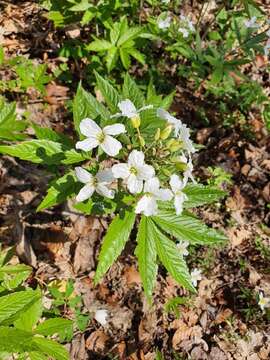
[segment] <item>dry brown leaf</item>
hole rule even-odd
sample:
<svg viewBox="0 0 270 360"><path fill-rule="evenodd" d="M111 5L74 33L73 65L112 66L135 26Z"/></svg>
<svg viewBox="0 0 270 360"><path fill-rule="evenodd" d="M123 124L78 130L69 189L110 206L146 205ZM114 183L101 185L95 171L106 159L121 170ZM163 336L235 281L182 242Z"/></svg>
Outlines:
<svg viewBox="0 0 270 360"><path fill-rule="evenodd" d="M227 234L232 248L236 248L237 247L247 240L252 236L252 233L246 226L242 225L244 226L234 227L233 227L227 230Z"/></svg>
<svg viewBox="0 0 270 360"><path fill-rule="evenodd" d="M87 339L85 344L87 349L91 351L105 355L108 350L108 343L110 339L102 330L97 330L93 332L92 332L88 338Z"/></svg>
<svg viewBox="0 0 270 360"><path fill-rule="evenodd" d="M217 315L214 321L215 324L220 324L226 321L233 313L233 311L231 309L227 308L225 309L219 313Z"/></svg>

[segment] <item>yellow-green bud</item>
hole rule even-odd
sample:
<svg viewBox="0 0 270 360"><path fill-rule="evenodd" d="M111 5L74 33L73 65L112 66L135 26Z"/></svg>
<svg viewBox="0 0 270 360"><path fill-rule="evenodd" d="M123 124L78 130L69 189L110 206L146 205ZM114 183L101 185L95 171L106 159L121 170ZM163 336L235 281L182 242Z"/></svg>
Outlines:
<svg viewBox="0 0 270 360"><path fill-rule="evenodd" d="M156 148L152 148L152 153L154 157L156 154Z"/></svg>
<svg viewBox="0 0 270 360"><path fill-rule="evenodd" d="M162 168L161 170L164 174L165 175L169 177L170 175L171 177L171 172L166 168Z"/></svg>
<svg viewBox="0 0 270 360"><path fill-rule="evenodd" d="M187 169L187 165L185 163L177 162L175 165L177 170L184 171Z"/></svg>
<svg viewBox="0 0 270 360"><path fill-rule="evenodd" d="M138 115L134 116L132 119L131 117L132 126L137 129L138 127L139 129L141 122L140 117L141 116Z"/></svg>
<svg viewBox="0 0 270 360"><path fill-rule="evenodd" d="M141 136L139 136L139 141L142 147L146 146L145 145L145 141L143 137Z"/></svg>
<svg viewBox="0 0 270 360"><path fill-rule="evenodd" d="M155 141L159 140L160 136L160 128L158 128L156 132L155 137L154 136Z"/></svg>
<svg viewBox="0 0 270 360"><path fill-rule="evenodd" d="M169 125L165 127L166 128L162 130L160 134L160 138L163 140L167 139L169 136L172 130L172 126L170 125Z"/></svg>
<svg viewBox="0 0 270 360"><path fill-rule="evenodd" d="M177 141L176 139L172 139L172 141L169 141L167 144L167 146L171 152L174 152L179 150L179 148L180 150L182 146L181 142Z"/></svg>

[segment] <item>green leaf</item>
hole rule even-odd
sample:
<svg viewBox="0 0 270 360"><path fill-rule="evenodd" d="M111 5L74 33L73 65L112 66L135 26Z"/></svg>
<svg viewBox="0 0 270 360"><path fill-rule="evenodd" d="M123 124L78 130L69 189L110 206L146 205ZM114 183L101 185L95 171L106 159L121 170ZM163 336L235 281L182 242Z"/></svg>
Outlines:
<svg viewBox="0 0 270 360"><path fill-rule="evenodd" d="M140 63L143 65L145 64L145 58L143 54L133 47L129 48L127 48L126 51L128 51L129 54Z"/></svg>
<svg viewBox="0 0 270 360"><path fill-rule="evenodd" d="M15 102L9 104L5 102L1 97L0 99L0 138L6 140L22 140L26 137L25 135L20 133L22 131L26 128L27 124L23 121L17 121L16 118L16 106Z"/></svg>
<svg viewBox="0 0 270 360"><path fill-rule="evenodd" d="M63 134L57 132L50 128L42 127L37 125L33 123L32 126L35 132L36 137L40 140L50 140L55 142L59 142L66 146L67 147L72 148L74 145L71 139Z"/></svg>
<svg viewBox="0 0 270 360"><path fill-rule="evenodd" d="M123 35L121 35L117 43L117 45L118 47L122 45L126 42L136 38L143 32L143 28L141 27L131 27L133 28L129 28Z"/></svg>
<svg viewBox="0 0 270 360"><path fill-rule="evenodd" d="M25 311L35 302L39 301L40 297L40 292L38 291L26 290L28 291L22 291L14 293L0 297L0 325L6 325L11 324Z"/></svg>
<svg viewBox="0 0 270 360"><path fill-rule="evenodd" d="M6 265L2 267L0 267L0 281L2 281L1 285L5 288L9 290L16 288L24 281L28 278L32 271L32 268L29 267L23 264L19 264L15 265Z"/></svg>
<svg viewBox="0 0 270 360"><path fill-rule="evenodd" d="M174 242L173 242L162 233L157 227L154 222L151 222L151 226L150 230L155 240L156 247L159 259L165 267L171 276L180 284L184 287L192 291L196 291L192 284L190 275L186 264L177 247Z"/></svg>
<svg viewBox="0 0 270 360"><path fill-rule="evenodd" d="M202 222L194 217L184 214L177 216L174 211L168 210L160 210L157 216L153 217L154 220L160 227L164 231L178 239L178 240L187 241L193 244L212 245L221 244L228 239L224 235L213 229L208 227Z"/></svg>
<svg viewBox="0 0 270 360"><path fill-rule="evenodd" d="M44 321L43 323L39 324L35 330L35 333L38 334L46 336L51 336L56 334L60 335L62 339L64 339L72 333L73 323L71 320L60 318L52 318Z"/></svg>
<svg viewBox="0 0 270 360"><path fill-rule="evenodd" d="M197 184L193 185L189 185L185 187L184 191L188 198L186 202L185 200L184 207L187 208L191 208L200 206L206 204L212 203L219 200L225 196L226 192L216 187L212 186L205 186L200 184Z"/></svg>
<svg viewBox="0 0 270 360"><path fill-rule="evenodd" d="M86 49L89 51L96 51L94 52L106 51L112 48L113 44L110 42L106 40L102 39L98 39L87 45Z"/></svg>
<svg viewBox="0 0 270 360"><path fill-rule="evenodd" d="M108 111L101 103L97 101L95 97L88 92L84 90L81 84L79 84L73 103L73 111L74 125L76 130L78 134L80 134L79 125L82 120L88 117L92 119L96 119L99 115L103 119L109 119L110 115Z"/></svg>
<svg viewBox="0 0 270 360"><path fill-rule="evenodd" d="M124 98L129 99L134 103L137 109L138 109L144 106L144 98L143 94L137 85L127 72L124 79L123 90L123 94Z"/></svg>
<svg viewBox="0 0 270 360"><path fill-rule="evenodd" d="M33 337L32 333L28 332L18 329L10 327L5 327L1 326L0 329L0 351L6 351L10 353L18 352L22 352L34 350L34 348L32 345L32 341Z"/></svg>
<svg viewBox="0 0 270 360"><path fill-rule="evenodd" d="M155 239L152 232L150 220L146 217L142 216L139 226L137 236L137 241L136 254L138 261L139 270L143 285L146 296L150 300L152 295L156 280L157 272L158 267L156 261L157 255L155 243Z"/></svg>
<svg viewBox="0 0 270 360"><path fill-rule="evenodd" d="M108 71L109 72L114 68L117 62L119 55L118 48L114 46L108 51L106 58L106 63Z"/></svg>
<svg viewBox="0 0 270 360"><path fill-rule="evenodd" d="M42 315L43 309L41 297L37 300L37 301L32 304L27 310L22 313L18 319L14 322L14 326L18 329L19 329L31 332L33 328L36 324Z"/></svg>
<svg viewBox="0 0 270 360"><path fill-rule="evenodd" d="M117 106L120 101L120 97L119 97L118 93L110 83L102 77L96 72L95 73L95 74L97 82L97 86L98 88L101 92L108 106L112 112L117 112L118 110L118 106Z"/></svg>
<svg viewBox="0 0 270 360"><path fill-rule="evenodd" d="M125 50L127 49L120 48L120 57L123 65L126 70L128 70L130 66L130 58L129 53Z"/></svg>
<svg viewBox="0 0 270 360"><path fill-rule="evenodd" d="M46 355L41 353L37 351L32 351L28 353L30 360L48 360L47 356Z"/></svg>
<svg viewBox="0 0 270 360"><path fill-rule="evenodd" d="M33 341L32 342L35 347L50 357L51 357L56 360L69 360L69 356L68 352L65 348L65 347L58 343L52 340L47 339L40 337L34 337Z"/></svg>
<svg viewBox="0 0 270 360"><path fill-rule="evenodd" d="M78 183L73 171L66 174L60 178L54 181L47 191L47 195L45 197L39 205L36 211L40 211L53 206L59 204L63 202L68 198L73 196L79 192L80 186Z"/></svg>
<svg viewBox="0 0 270 360"><path fill-rule="evenodd" d="M94 281L97 284L112 264L117 258L120 254L129 238L132 229L134 225L135 219L136 216L134 212L125 211L124 216L117 215L113 220L108 229L103 241L101 249L99 256L99 261L96 272L95 276Z"/></svg>
<svg viewBox="0 0 270 360"><path fill-rule="evenodd" d="M17 157L23 160L29 161L35 163L41 163L46 165L71 164L84 161L86 156L74 150L66 150L62 144L53 141L47 140L30 140L14 145L9 146L5 145L0 146L0 153L6 154L12 156Z"/></svg>

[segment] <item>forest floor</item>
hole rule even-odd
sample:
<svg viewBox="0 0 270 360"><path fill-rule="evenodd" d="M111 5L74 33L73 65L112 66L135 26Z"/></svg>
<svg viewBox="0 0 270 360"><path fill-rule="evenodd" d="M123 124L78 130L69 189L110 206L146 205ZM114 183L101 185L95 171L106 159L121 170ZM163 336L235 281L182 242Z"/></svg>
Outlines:
<svg viewBox="0 0 270 360"><path fill-rule="evenodd" d="M33 266L33 276L29 283L33 286L47 284L57 280L65 287L67 280L72 279L76 294L82 297L81 313L91 315L85 332L77 332L68 346L73 360L108 359L151 360L158 359L157 350L162 351L164 359L260 360L270 359L270 335L269 320L258 304L258 292L270 295L270 210L270 141L263 124L255 117L250 117L248 135L245 126L238 125L225 128L213 122L207 125L197 123L193 118L192 99L186 122L194 128L193 139L204 147L194 156L195 172L204 182L217 180L209 171L209 167L220 167L231 176L231 182L221 181L228 193L225 199L214 205L202 207L195 213L208 224L224 232L228 237L228 243L222 248L195 247L189 254L188 263L191 268L201 268L203 275L198 287L198 293L182 304L173 303L172 299L185 296L185 291L164 271L160 270L152 307L147 303L143 293L135 257L131 254L135 244L130 240L122 254L98 286L94 286L93 281L101 240L107 226L107 220L83 216L72 211L71 202L36 214L36 208L44 195L50 176L39 166L4 156L0 157L0 241L5 246L16 245L20 260ZM10 57L20 54L47 64L49 71L53 71L60 61L55 52L58 46L59 38L68 37L74 29L54 30L40 13L39 7L34 3L25 1L4 6L0 18L0 39L6 55ZM66 109L66 103L72 99L75 89L71 86L53 81L46 85L46 96L40 98L34 89L23 95L5 92L5 96L12 101L16 100L18 114L27 111L32 122L70 134L72 126L71 115ZM102 327L93 317L97 309L106 309L109 313L109 321ZM181 113L181 105L187 96L178 88L173 107L174 111ZM269 87L269 79L258 65L253 68L255 77ZM74 76L77 81L81 77L79 65L74 61ZM10 80L13 74L0 70L2 80Z"/></svg>

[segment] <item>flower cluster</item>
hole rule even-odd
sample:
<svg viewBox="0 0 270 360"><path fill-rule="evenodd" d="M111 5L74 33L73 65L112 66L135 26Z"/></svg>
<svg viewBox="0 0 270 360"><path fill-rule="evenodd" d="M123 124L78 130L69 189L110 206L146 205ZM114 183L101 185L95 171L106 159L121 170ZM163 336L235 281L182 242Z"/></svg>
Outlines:
<svg viewBox="0 0 270 360"><path fill-rule="evenodd" d="M76 143L76 148L87 152L97 148L98 153L103 152L111 157L112 167L100 170L94 174L81 167L76 167L75 172L77 179L84 185L75 199L79 202L84 201L90 198L95 192L102 196L110 199L114 198L116 189L119 187L126 189L134 198L135 213L147 216L157 215L158 211L158 201L173 201L177 216L181 214L183 210L183 203L187 200L187 196L183 191L189 180L195 182L192 173L193 168L191 156L195 151L194 145L190 139L190 135L189 130L186 125L163 109L157 109L157 116L166 121L165 128L162 133L162 139L167 139L173 129L172 138L167 142L171 147L177 145L176 149L181 148L181 152L178 157L178 162L182 164L183 168L183 172L181 176L175 173L171 174L167 180L169 187L162 188L159 179L158 169L155 165L154 158L150 159L151 163L147 163L146 155L147 151L142 144L140 150L127 148L130 152L125 163L113 158L118 155L123 146L119 140L114 137L127 132L124 125L120 123L109 125L102 128L93 120L88 118L82 120L80 124L80 131L85 137L85 139ZM141 122L140 113L148 109L152 109L153 105L148 105L136 110L135 106L129 99L120 101L118 105L120 112L111 116L111 118L125 117L129 119L133 128L137 130L139 141L141 137L139 129ZM156 141L160 137L155 136ZM160 128L158 134L161 135Z"/></svg>
<svg viewBox="0 0 270 360"><path fill-rule="evenodd" d="M179 21L180 25L178 28L178 32L180 32L184 38L187 38L191 32L192 33L195 32L195 28L191 20L187 17L181 13ZM157 25L159 29L164 30L168 29L171 25L172 21L172 17L169 15L164 16L164 14L161 14L157 21Z"/></svg>

